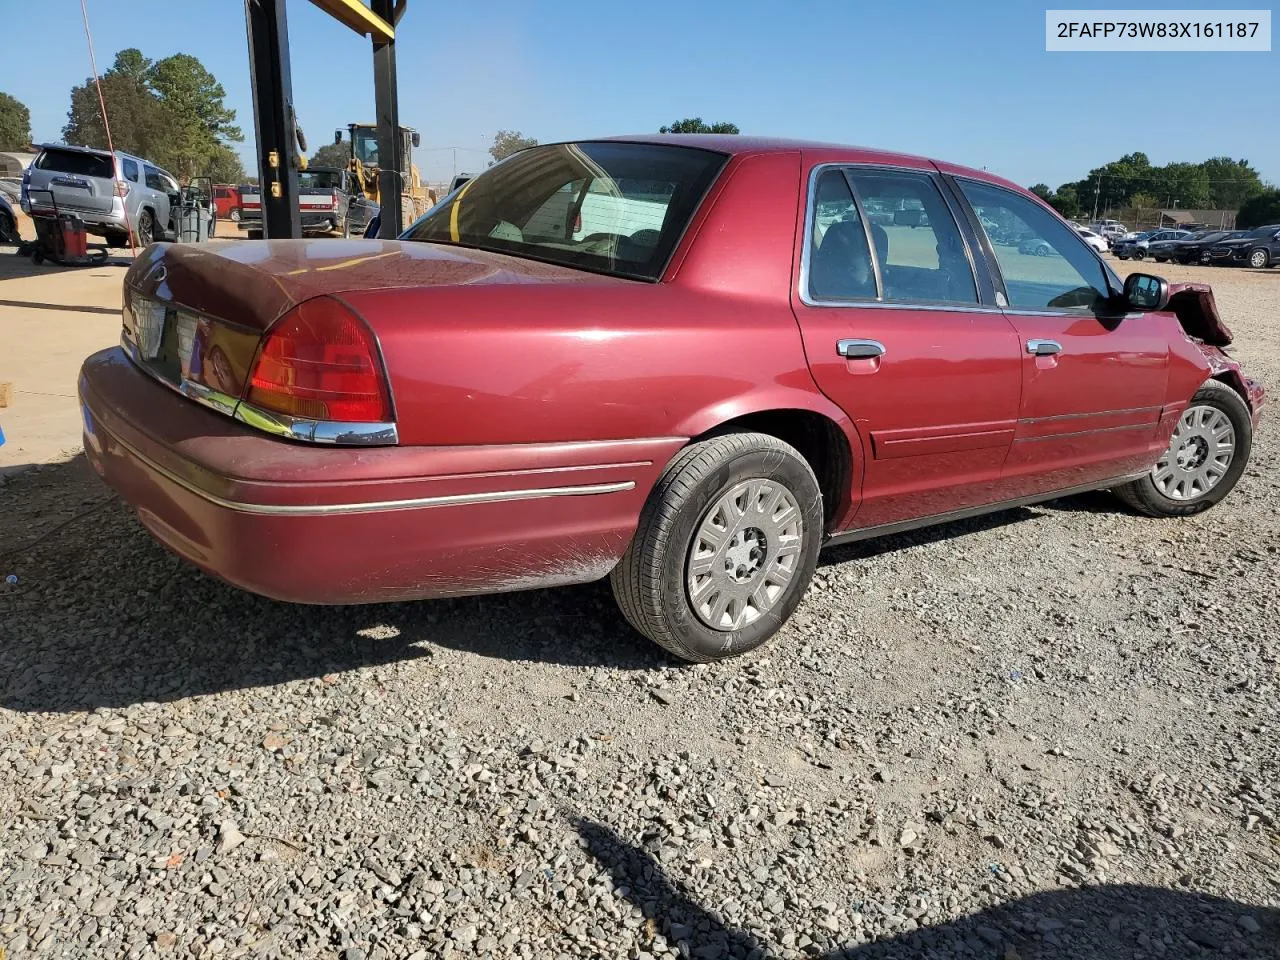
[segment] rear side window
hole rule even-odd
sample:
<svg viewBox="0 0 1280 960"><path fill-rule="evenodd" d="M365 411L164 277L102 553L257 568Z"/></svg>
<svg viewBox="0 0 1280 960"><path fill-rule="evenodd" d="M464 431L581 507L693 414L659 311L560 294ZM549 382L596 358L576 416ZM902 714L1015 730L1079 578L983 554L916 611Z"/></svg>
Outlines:
<svg viewBox="0 0 1280 960"><path fill-rule="evenodd" d="M1087 245L1066 225L1037 203L1007 190L967 180L959 180L960 187L987 230L1004 283L1011 307L1029 310L1090 309L1097 307L1108 295L1108 287L1102 263ZM999 225L994 230L984 225L989 221Z"/></svg>
<svg viewBox="0 0 1280 960"><path fill-rule="evenodd" d="M821 173L815 188L808 281L808 293L812 300L873 299L877 297L876 278L864 227L851 191L843 173L834 167Z"/></svg>
<svg viewBox="0 0 1280 960"><path fill-rule="evenodd" d="M114 166L110 157L106 155L71 150L47 149L36 160L35 165L37 169L69 174L114 180Z"/></svg>
<svg viewBox="0 0 1280 960"><path fill-rule="evenodd" d="M862 170L855 167L849 169L850 177L871 223L875 254L879 262L884 299L891 301L977 303L978 298L975 280L959 229L935 183L928 175L896 171Z"/></svg>
<svg viewBox="0 0 1280 960"><path fill-rule="evenodd" d="M123 170L125 177L129 180L136 183L139 182L140 172L138 163L134 159L125 158L122 162Z"/></svg>

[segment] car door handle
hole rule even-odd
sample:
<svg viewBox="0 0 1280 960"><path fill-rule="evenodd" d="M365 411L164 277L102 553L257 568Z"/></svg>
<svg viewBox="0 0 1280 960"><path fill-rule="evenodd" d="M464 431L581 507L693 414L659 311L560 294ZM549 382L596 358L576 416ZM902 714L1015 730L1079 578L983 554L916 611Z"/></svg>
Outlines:
<svg viewBox="0 0 1280 960"><path fill-rule="evenodd" d="M837 342L837 354L846 359L870 359L883 356L886 352L883 344L876 340L862 339L842 339Z"/></svg>
<svg viewBox="0 0 1280 960"><path fill-rule="evenodd" d="M1026 349L1028 354L1039 356L1051 356L1061 353L1063 347L1057 341L1045 339L1029 339L1026 343Z"/></svg>

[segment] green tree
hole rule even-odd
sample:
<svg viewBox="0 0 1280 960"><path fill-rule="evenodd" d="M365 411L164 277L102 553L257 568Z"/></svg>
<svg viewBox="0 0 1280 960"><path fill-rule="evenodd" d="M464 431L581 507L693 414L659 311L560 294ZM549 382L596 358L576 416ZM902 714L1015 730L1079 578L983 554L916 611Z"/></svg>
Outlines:
<svg viewBox="0 0 1280 960"><path fill-rule="evenodd" d="M9 151L24 151L31 145L30 112L25 105L9 94L0 92L0 150Z"/></svg>
<svg viewBox="0 0 1280 960"><path fill-rule="evenodd" d="M1161 202L1159 198L1152 194L1141 192L1137 192L1130 196L1128 202L1128 206L1135 208L1147 210L1157 209L1161 206Z"/></svg>
<svg viewBox="0 0 1280 960"><path fill-rule="evenodd" d="M1263 193L1266 189L1257 170L1252 167L1246 159L1234 160L1227 157L1213 157L1200 164L1206 178L1210 195L1209 209L1238 209L1248 200Z"/></svg>
<svg viewBox="0 0 1280 960"><path fill-rule="evenodd" d="M213 139L224 142L243 142L244 134L235 124L236 112L225 106L225 89L198 59L188 54L177 54L154 63L146 73L146 80L161 102L175 115L190 119L200 126Z"/></svg>
<svg viewBox="0 0 1280 960"><path fill-rule="evenodd" d="M1076 189L1073 184L1062 184L1048 201L1063 217L1070 219L1078 217L1081 212Z"/></svg>
<svg viewBox="0 0 1280 960"><path fill-rule="evenodd" d="M670 125L661 127L658 133L665 134L698 134L702 133L721 134L739 134L740 130L737 125L729 122L705 123L701 117L684 119Z"/></svg>
<svg viewBox="0 0 1280 960"><path fill-rule="evenodd" d="M211 177L215 183L230 184L237 184L245 182L246 172L239 154L229 146L219 145L215 151L208 166L201 173Z"/></svg>
<svg viewBox="0 0 1280 960"><path fill-rule="evenodd" d="M1236 225L1240 230L1271 224L1280 224L1280 188L1266 189L1247 200L1239 209Z"/></svg>
<svg viewBox="0 0 1280 960"><path fill-rule="evenodd" d="M341 143L327 143L323 145L313 153L308 162L310 166L345 168L350 158L350 144L345 141Z"/></svg>
<svg viewBox="0 0 1280 960"><path fill-rule="evenodd" d="M1029 188L1030 192L1039 197L1047 203L1052 203L1053 197L1053 191L1045 183L1037 183Z"/></svg>
<svg viewBox="0 0 1280 960"><path fill-rule="evenodd" d="M495 136L489 151L493 162L497 162L513 154L538 144L536 139L523 136L519 131L501 130Z"/></svg>
<svg viewBox="0 0 1280 960"><path fill-rule="evenodd" d="M115 148L150 159L183 179L217 170L224 175L243 169L228 142L241 142L245 136L234 123L236 113L224 105L225 90L197 59L182 53L154 63L133 47L118 52L111 68L102 75L102 98L105 102ZM67 123L63 129L63 138L70 143L101 148L108 146L96 87L91 78L72 89Z"/></svg>

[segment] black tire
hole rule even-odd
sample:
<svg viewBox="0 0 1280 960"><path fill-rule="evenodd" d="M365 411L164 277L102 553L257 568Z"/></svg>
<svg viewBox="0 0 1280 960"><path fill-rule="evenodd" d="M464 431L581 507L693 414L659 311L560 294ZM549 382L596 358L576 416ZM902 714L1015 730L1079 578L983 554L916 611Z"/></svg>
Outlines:
<svg viewBox="0 0 1280 960"><path fill-rule="evenodd" d="M822 494L811 467L793 447L770 435L734 432L689 445L667 467L644 506L633 542L610 577L614 596L625 618L635 629L677 657L692 662L707 662L740 655L763 644L781 627L799 603L811 579L823 537ZM737 630L716 630L704 623L694 608L686 584L686 565L698 527L724 494L743 481L757 478L780 484L793 497L800 512L801 540L790 580L767 610Z"/></svg>
<svg viewBox="0 0 1280 960"><path fill-rule="evenodd" d="M234 207L230 209L229 218L233 223L239 223L241 219L241 212L239 207Z"/></svg>
<svg viewBox="0 0 1280 960"><path fill-rule="evenodd" d="M0 210L0 242L7 243L19 243L20 239L17 230L14 218L5 210Z"/></svg>
<svg viewBox="0 0 1280 960"><path fill-rule="evenodd" d="M139 213L137 222L135 226L134 234L139 246L144 248L155 241L155 226L154 217L150 210L144 208Z"/></svg>
<svg viewBox="0 0 1280 960"><path fill-rule="evenodd" d="M1144 260L1146 253L1140 248L1135 248L1131 255L1132 259L1139 261Z"/></svg>
<svg viewBox="0 0 1280 960"><path fill-rule="evenodd" d="M1248 266L1258 269L1267 268L1270 264L1270 256L1268 251L1264 248L1259 247L1254 249L1249 252L1247 260Z"/></svg>
<svg viewBox="0 0 1280 960"><path fill-rule="evenodd" d="M1252 446L1252 424L1248 407L1237 392L1222 382L1211 380L1204 384L1192 399L1191 404L1215 407L1223 412L1230 421L1235 433L1235 448L1232 461L1221 479L1205 493L1194 499L1178 500L1169 497L1159 490L1150 473L1112 491L1119 499L1138 512L1155 517L1173 517L1194 515L1210 508L1226 497L1235 486L1247 465Z"/></svg>

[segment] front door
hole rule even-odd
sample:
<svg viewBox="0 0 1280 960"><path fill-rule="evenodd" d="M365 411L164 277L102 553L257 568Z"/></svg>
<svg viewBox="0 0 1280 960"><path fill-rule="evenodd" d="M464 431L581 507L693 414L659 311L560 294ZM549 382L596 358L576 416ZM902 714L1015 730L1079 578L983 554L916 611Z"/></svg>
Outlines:
<svg viewBox="0 0 1280 960"><path fill-rule="evenodd" d="M1017 421L1020 385L1019 342L1011 325L994 304L981 303L970 250L932 172L853 166L825 166L817 170L808 206L799 285L792 300L816 384L855 422L862 441L863 483L853 526L867 528L936 515L1004 499L998 481Z"/></svg>
<svg viewBox="0 0 1280 960"><path fill-rule="evenodd" d="M1016 243L991 245L1003 282L1007 316L1016 329L1022 357L1022 402L1004 477L1014 497L1085 485L1146 471L1158 456L1157 433L1168 373L1168 344L1154 319L1116 310L1104 264L1070 228L1037 202L1006 189L961 178L957 183L981 221L999 224L1001 236L1022 238Z"/></svg>

